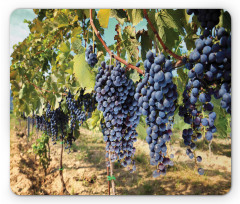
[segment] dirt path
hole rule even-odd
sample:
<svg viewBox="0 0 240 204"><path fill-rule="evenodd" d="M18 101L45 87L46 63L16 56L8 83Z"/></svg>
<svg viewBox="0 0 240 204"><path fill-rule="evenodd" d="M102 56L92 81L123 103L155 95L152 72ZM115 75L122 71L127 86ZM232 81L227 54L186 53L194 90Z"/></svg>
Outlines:
<svg viewBox="0 0 240 204"><path fill-rule="evenodd" d="M172 152L175 156L173 160L175 165L169 168L166 176L155 179L151 176L154 169L149 163L149 152L148 145L143 140L138 140L135 146L137 150L135 156L137 167L137 172L131 173L117 163L114 164L114 175L116 178L116 191L117 195L156 195L197 194L224 194L228 192L231 186L231 140L214 140L212 147L212 153L209 154L207 145L199 143L198 154L202 156L203 160L200 166L206 170L204 176L199 176L194 169L194 161L189 159L185 153L186 149L178 139L171 148L170 155ZM73 151L69 154L65 151L63 157L64 170L63 171L64 179L68 192L72 195L107 195L108 188L107 183L105 161L104 145L101 133L94 133L85 129L81 129L81 135L76 144L72 146ZM61 183L59 175L59 160L60 144L53 145L50 141L51 156L52 160L48 169L47 177L44 177L44 173L34 155L31 151L31 146L32 142L27 142L26 136L22 138L16 135L16 131L11 129L11 138L10 184L13 192L20 195L44 194L51 195L59 195L61 188ZM36 138L35 134L32 138Z"/></svg>

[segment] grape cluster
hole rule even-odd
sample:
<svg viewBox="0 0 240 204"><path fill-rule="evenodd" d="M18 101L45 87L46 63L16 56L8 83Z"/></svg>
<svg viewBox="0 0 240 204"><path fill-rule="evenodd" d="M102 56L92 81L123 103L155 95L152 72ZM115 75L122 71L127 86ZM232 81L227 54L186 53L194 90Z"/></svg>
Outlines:
<svg viewBox="0 0 240 204"><path fill-rule="evenodd" d="M43 120L43 116L35 116L36 120L36 128L39 130L44 131L44 125Z"/></svg>
<svg viewBox="0 0 240 204"><path fill-rule="evenodd" d="M195 41L196 49L189 55L189 63L187 63L187 66L190 70L188 74L189 77L194 84L195 79L199 82L198 90L206 90L207 95L203 93L199 93L199 98L200 102L205 103L212 94L217 99L222 98L221 106L226 109L227 113L231 113L231 36L226 32L224 28L217 29L217 34L215 38L205 38L201 37ZM196 101L196 97L192 96L192 102ZM205 105L207 109L211 109L210 105ZM191 83L190 81L187 88L191 87ZM194 90L197 96L198 94L195 88ZM198 85L196 81L194 85Z"/></svg>
<svg viewBox="0 0 240 204"><path fill-rule="evenodd" d="M35 116L36 120L36 126L37 130L43 131L44 132L49 135L51 134L51 123L47 120L45 115L44 114L40 116Z"/></svg>
<svg viewBox="0 0 240 204"><path fill-rule="evenodd" d="M147 116L146 118L146 122L149 127L147 129L147 135L146 140L149 145L150 151L150 165L157 165L157 170L153 172L153 176L156 177L160 175L160 174L165 175L166 171L168 165L173 165L173 163L170 159L166 157L167 153L167 149L166 142L170 141L172 133L171 126L171 119L174 114L175 108L175 102L178 95L176 90L176 86L172 80L172 62L164 57L163 53L156 57L150 50L145 57L148 58L144 61L145 73L144 77L142 81L138 83L136 90L135 99L138 100L138 105L142 114Z"/></svg>
<svg viewBox="0 0 240 204"><path fill-rule="evenodd" d="M55 145L59 139L62 139L65 145L65 149L69 149L70 153L70 148L72 144L76 139L74 136L74 130L81 126L84 121L90 117L96 106L95 95L93 94L84 94L85 89L81 89L79 96L76 101L69 91L66 97L67 111L65 114L61 106L63 99L59 102L59 107L54 110L53 111L50 105L51 104L47 104L46 111L45 110L41 116L36 116L36 127L42 131L45 131L49 136L50 134ZM68 113L70 116L69 118ZM78 122L78 124L75 123Z"/></svg>
<svg viewBox="0 0 240 204"><path fill-rule="evenodd" d="M196 146L194 142L202 137L201 132L203 127L205 134L205 138L209 141L213 140L213 135L217 130L214 124L216 117L216 113L212 111L214 107L210 100L213 95L217 99L222 98L221 105L227 112L231 114L231 41L231 36L226 32L224 28L220 28L217 32L217 37L205 38L202 36L194 42L196 47L189 57L189 62L187 62L186 66L189 70L188 74L189 80L183 93L183 105L179 107L179 115L183 117L185 122L191 125L191 128L183 130L182 136L184 140L184 144L194 150ZM187 155L192 159L193 157L191 151L187 151ZM207 111L208 116L204 115ZM199 174L201 174L203 170L201 170Z"/></svg>
<svg viewBox="0 0 240 204"><path fill-rule="evenodd" d="M192 15L192 14L196 15L198 20L201 24L201 26L205 29L204 34L207 38L208 35L210 35L210 30L219 23L219 18L221 14L221 10L219 9L187 9L187 13L188 15Z"/></svg>
<svg viewBox="0 0 240 204"><path fill-rule="evenodd" d="M93 51L93 47L91 44L86 50L85 54L86 58L86 60L91 67L94 67L95 65L98 61L97 56Z"/></svg>
<svg viewBox="0 0 240 204"><path fill-rule="evenodd" d="M95 109L96 106L95 105L96 103L94 94L84 93L86 91L83 89L81 89L78 98L75 100L73 95L71 93L69 89L68 94L66 98L66 102L70 113L70 126L72 131L73 131L75 127L75 123L78 122L78 125L81 126L84 121L91 117L92 113Z"/></svg>
<svg viewBox="0 0 240 204"><path fill-rule="evenodd" d="M222 98L221 103L221 107L225 109L227 112L227 113L231 114L231 88L229 84L228 83L224 83L224 85L223 83L218 93L220 98L221 96Z"/></svg>
<svg viewBox="0 0 240 204"><path fill-rule="evenodd" d="M134 99L135 89L134 82L130 79L128 79L125 73L125 70L118 61L115 68L113 65L107 65L104 61L98 69L98 73L96 77L96 81L94 89L96 92L96 99L98 103L97 109L103 112L104 119L101 123L104 141L106 142L106 157L108 157L111 153L111 161L115 161L118 160L125 167L132 164L132 168L130 171L136 170L135 163L132 158L133 158L135 151L133 144L136 140L137 135L136 128L139 122L140 114L137 101Z"/></svg>
<svg viewBox="0 0 240 204"><path fill-rule="evenodd" d="M55 145L57 140L58 142L59 137L58 136L60 132L62 138L66 138L65 137L67 134L68 121L69 119L67 115L67 114L64 113L61 108L61 102L59 102L59 107L53 111L49 103L47 106L46 111L41 115L43 116L36 116L37 124L37 128L45 132L52 137L52 141L53 141Z"/></svg>

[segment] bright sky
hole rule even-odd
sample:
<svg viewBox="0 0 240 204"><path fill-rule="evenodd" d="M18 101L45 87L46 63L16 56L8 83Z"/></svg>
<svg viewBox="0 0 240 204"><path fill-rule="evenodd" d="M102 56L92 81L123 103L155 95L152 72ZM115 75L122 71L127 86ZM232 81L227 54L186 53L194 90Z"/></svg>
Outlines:
<svg viewBox="0 0 240 204"><path fill-rule="evenodd" d="M24 19L29 20L33 20L36 16L32 9L18 9L13 11L10 17L10 55L13 51L13 45L17 44L18 42L22 42L28 35L30 31L29 30L28 25L25 23L23 23Z"/></svg>

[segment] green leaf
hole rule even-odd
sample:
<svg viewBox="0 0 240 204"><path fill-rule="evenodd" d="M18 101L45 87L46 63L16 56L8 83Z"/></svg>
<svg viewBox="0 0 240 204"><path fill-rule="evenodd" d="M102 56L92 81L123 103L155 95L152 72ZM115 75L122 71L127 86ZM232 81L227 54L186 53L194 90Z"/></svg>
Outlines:
<svg viewBox="0 0 240 204"><path fill-rule="evenodd" d="M127 13L129 17L131 22L132 22L133 26L137 25L141 20L142 22L143 16L142 9L127 9Z"/></svg>
<svg viewBox="0 0 240 204"><path fill-rule="evenodd" d="M71 40L72 45L72 49L75 53L79 53L81 51L82 45L81 39L74 37L72 37Z"/></svg>
<svg viewBox="0 0 240 204"><path fill-rule="evenodd" d="M89 118L87 122L90 129L94 129L100 125L101 114L103 114L98 110L97 109L92 113L92 117L90 119Z"/></svg>
<svg viewBox="0 0 240 204"><path fill-rule="evenodd" d="M65 27L69 25L68 21L68 17L63 13L59 13L56 19L56 21L58 24L58 28Z"/></svg>
<svg viewBox="0 0 240 204"><path fill-rule="evenodd" d="M84 9L83 12L86 17L86 18L90 18L90 9Z"/></svg>
<svg viewBox="0 0 240 204"><path fill-rule="evenodd" d="M56 97L55 104L56 105L53 107L55 111L59 106L59 102L62 100L62 96L58 96L60 97Z"/></svg>
<svg viewBox="0 0 240 204"><path fill-rule="evenodd" d="M62 42L59 48L60 50L61 51L65 53L69 53L70 51L70 45L69 41L65 42Z"/></svg>
<svg viewBox="0 0 240 204"><path fill-rule="evenodd" d="M134 72L130 74L130 78L132 79L134 83L138 81L139 81L140 77L138 72L136 71L134 71Z"/></svg>
<svg viewBox="0 0 240 204"><path fill-rule="evenodd" d="M164 9L162 13L164 14L164 21L168 23L168 24L170 23L169 27L172 27L173 29L177 29L177 30L181 35L185 35L184 28L183 30L184 22L186 25L185 16L185 11L182 9L172 10L174 9Z"/></svg>
<svg viewBox="0 0 240 204"><path fill-rule="evenodd" d="M186 22L186 23L190 23L189 22L191 15L188 15L187 13L187 9L184 9L184 14Z"/></svg>
<svg viewBox="0 0 240 204"><path fill-rule="evenodd" d="M125 11L122 10L124 9L111 9L111 13L110 16L115 18L122 26L127 19L127 16Z"/></svg>
<svg viewBox="0 0 240 204"><path fill-rule="evenodd" d="M187 75L183 70L184 69L179 69L178 68L177 73L182 81L185 82L188 80L188 76Z"/></svg>
<svg viewBox="0 0 240 204"><path fill-rule="evenodd" d="M73 71L79 83L81 88L86 88L85 93L90 93L94 90L95 80L95 75L91 68L85 60L85 53L81 53L83 54L75 55L73 60L74 64L73 67Z"/></svg>
<svg viewBox="0 0 240 204"><path fill-rule="evenodd" d="M25 91L24 89L26 89L26 85L24 83L20 91L19 92L19 99L22 99Z"/></svg>
<svg viewBox="0 0 240 204"><path fill-rule="evenodd" d="M73 73L73 69L71 68L66 70L65 71L65 72L70 74L71 76Z"/></svg>
<svg viewBox="0 0 240 204"><path fill-rule="evenodd" d="M80 27L75 27L72 31L71 37L72 36L73 37L77 37L78 34L79 36L82 32L82 28Z"/></svg>
<svg viewBox="0 0 240 204"><path fill-rule="evenodd" d="M127 54L127 58L128 62L133 63L131 62L135 63L137 60L138 62L139 52L138 46L140 46L140 44L137 39L136 36L135 28L131 26L128 26L124 28L122 38L122 43L121 43L125 50L126 50Z"/></svg>
<svg viewBox="0 0 240 204"><path fill-rule="evenodd" d="M218 27L224 27L229 33L231 30L231 17L228 11L222 11L222 13L220 17L220 21L218 25Z"/></svg>
<svg viewBox="0 0 240 204"><path fill-rule="evenodd" d="M155 14L155 19L152 20L156 21L156 26L154 27L158 28L158 33L161 38L165 44L169 49L171 49L175 46L180 34L177 29L178 28L177 24L173 19L166 11L167 10L161 10L161 12Z"/></svg>
<svg viewBox="0 0 240 204"><path fill-rule="evenodd" d="M141 56L143 60L143 62L146 58L146 53L150 50L152 49L152 41L149 36L147 31L145 31L143 30L142 34L141 34L138 36L136 37L139 38L141 37Z"/></svg>
<svg viewBox="0 0 240 204"><path fill-rule="evenodd" d="M99 24L100 22L101 27L106 28L108 27L108 24L110 15L111 9L100 9L98 12L97 16L99 20Z"/></svg>
<svg viewBox="0 0 240 204"><path fill-rule="evenodd" d="M228 123L228 119L230 118L229 114L226 114L226 111L221 107L220 103L221 99L216 99L213 97L212 96L211 102L212 102L214 106L214 110L213 110L216 114L217 116L215 121L214 124L216 126L217 130L216 135L222 138L226 138L227 137Z"/></svg>

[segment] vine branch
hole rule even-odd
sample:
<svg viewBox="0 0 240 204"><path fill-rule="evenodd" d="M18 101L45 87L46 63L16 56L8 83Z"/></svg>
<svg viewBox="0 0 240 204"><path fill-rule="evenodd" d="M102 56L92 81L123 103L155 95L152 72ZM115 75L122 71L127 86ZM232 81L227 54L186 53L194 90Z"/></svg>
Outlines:
<svg viewBox="0 0 240 204"><path fill-rule="evenodd" d="M143 9L143 12L146 19L153 32L158 40L165 51L166 52L176 59L180 61L182 61L182 57L172 52L164 43L158 33L151 21L148 16L146 9Z"/></svg>
<svg viewBox="0 0 240 204"><path fill-rule="evenodd" d="M118 56L114 55L108 47L102 38L99 32L95 26L93 22L92 15L92 9L90 9L90 23L96 35L104 47L107 52L109 53L110 57L111 57L126 65L128 69L129 68L134 69L140 74L141 74L145 73L139 68L129 63Z"/></svg>
<svg viewBox="0 0 240 204"><path fill-rule="evenodd" d="M42 93L43 91L46 92L54 94L57 94L53 91L50 91L42 88L40 87L39 87L33 83L28 79L27 75L24 75L24 76L30 85L31 83L32 87L33 85L35 89L41 92L42 96L44 94ZM66 97L67 94L66 93L62 93L63 97L65 95Z"/></svg>

